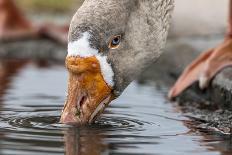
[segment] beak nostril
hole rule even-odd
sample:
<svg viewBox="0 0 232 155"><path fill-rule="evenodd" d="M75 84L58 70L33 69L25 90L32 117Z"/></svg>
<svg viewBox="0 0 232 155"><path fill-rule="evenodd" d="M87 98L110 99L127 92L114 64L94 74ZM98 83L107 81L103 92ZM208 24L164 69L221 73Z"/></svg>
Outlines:
<svg viewBox="0 0 232 155"><path fill-rule="evenodd" d="M87 97L85 96L83 96L80 102L80 107L82 107L82 106L85 102L87 99Z"/></svg>
<svg viewBox="0 0 232 155"><path fill-rule="evenodd" d="M84 95L82 96L81 96L77 103L77 108L81 108L83 106L87 99L87 97L88 96Z"/></svg>
<svg viewBox="0 0 232 155"><path fill-rule="evenodd" d="M81 109L85 102L86 102L87 98L87 96L85 95L83 95L79 97L76 104L76 112L75 116L80 117L82 109L81 111Z"/></svg>

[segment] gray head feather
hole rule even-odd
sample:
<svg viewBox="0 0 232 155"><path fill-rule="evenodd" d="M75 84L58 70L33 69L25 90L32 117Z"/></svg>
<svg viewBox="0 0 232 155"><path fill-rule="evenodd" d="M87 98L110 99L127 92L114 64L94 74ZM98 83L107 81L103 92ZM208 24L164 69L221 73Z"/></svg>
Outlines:
<svg viewBox="0 0 232 155"><path fill-rule="evenodd" d="M91 33L91 46L96 49L103 52L101 53L107 56L109 63L113 66L115 84L114 89L116 95L119 95L140 73L160 56L163 47L165 43L168 31L170 19L172 13L174 0L86 0L74 16L70 26L69 41L74 41L78 39L83 32L87 31ZM122 40L118 49L108 49L109 39L116 35L122 35Z"/></svg>

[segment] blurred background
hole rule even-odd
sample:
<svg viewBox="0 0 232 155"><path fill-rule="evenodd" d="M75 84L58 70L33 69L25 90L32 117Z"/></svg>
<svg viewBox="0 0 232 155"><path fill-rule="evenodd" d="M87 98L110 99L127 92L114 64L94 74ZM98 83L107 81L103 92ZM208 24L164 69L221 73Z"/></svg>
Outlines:
<svg viewBox="0 0 232 155"><path fill-rule="evenodd" d="M171 29L171 33L172 35L183 36L187 36L192 35L196 36L203 35L208 35L221 34L225 32L227 23L228 5L229 1L227 0L175 0L176 5L173 18Z"/></svg>
<svg viewBox="0 0 232 155"><path fill-rule="evenodd" d="M15 0L19 8L24 11L25 15L34 20L34 22L38 23L45 22L50 22L48 23L54 22L62 24L68 24L70 21L72 17L72 16L79 7L83 2L84 0L37 0Z"/></svg>
<svg viewBox="0 0 232 155"><path fill-rule="evenodd" d="M16 0L16 1L22 9L27 10L25 11L35 12L39 12L44 11L53 13L56 12L63 13L70 12L70 9L74 9L76 6L80 6L82 4L83 0L49 0Z"/></svg>

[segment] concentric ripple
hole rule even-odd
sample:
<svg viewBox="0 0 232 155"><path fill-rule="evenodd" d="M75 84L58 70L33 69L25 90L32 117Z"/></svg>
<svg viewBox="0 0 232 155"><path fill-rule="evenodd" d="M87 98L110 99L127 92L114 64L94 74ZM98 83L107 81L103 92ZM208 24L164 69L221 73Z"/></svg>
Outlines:
<svg viewBox="0 0 232 155"><path fill-rule="evenodd" d="M143 121L136 119L131 119L127 117L123 117L117 116L119 117L107 116L109 117L104 116L97 120L96 121L94 125L99 127L99 126L103 128L117 130L124 130L122 129L129 130L142 130L144 124L151 124L151 123Z"/></svg>
<svg viewBox="0 0 232 155"><path fill-rule="evenodd" d="M16 118L8 121L9 124L14 127L23 128L41 129L53 129L51 128L55 126L58 125L59 119L59 117L53 116L36 116L34 117Z"/></svg>
<svg viewBox="0 0 232 155"><path fill-rule="evenodd" d="M18 117L2 118L1 124L5 123L5 127L6 126L10 129L17 129L22 128L26 129L39 130L53 130L64 129L70 127L69 125L61 124L59 122L60 117L58 116L45 116L47 115L42 116L38 116L34 115L36 116L23 116L25 117L20 116ZM149 125L153 124L148 122L136 119L132 119L125 117L108 116L102 115L104 116L100 118L95 121L93 125L87 125L92 128L96 127L111 130L109 129L118 130L139 130L143 128L144 124L148 125L151 124Z"/></svg>

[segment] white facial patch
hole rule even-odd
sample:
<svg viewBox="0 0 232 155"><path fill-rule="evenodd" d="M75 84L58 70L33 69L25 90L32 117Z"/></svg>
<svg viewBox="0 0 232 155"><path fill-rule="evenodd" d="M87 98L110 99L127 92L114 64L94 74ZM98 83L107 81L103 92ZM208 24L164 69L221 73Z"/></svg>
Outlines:
<svg viewBox="0 0 232 155"><path fill-rule="evenodd" d="M89 38L90 38L90 34L87 32L86 32L82 34L83 36L79 39L76 41L72 42L68 44L68 56L72 56L89 57L94 56L98 54L98 50L95 49L90 47Z"/></svg>
<svg viewBox="0 0 232 155"><path fill-rule="evenodd" d="M107 61L107 57L100 54L99 54L98 50L95 49L90 46L90 41L89 43L90 35L88 32L84 32L82 35L82 37L76 41L72 42L71 41L68 45L68 56L76 56L83 57L83 58L95 56L99 62L101 70L102 75L105 81L108 85L112 87L114 86L114 82L113 79L114 73L111 66Z"/></svg>
<svg viewBox="0 0 232 155"><path fill-rule="evenodd" d="M98 60L100 64L101 72L104 79L107 84L112 87L114 86L114 82L113 79L114 73L111 66L107 61L107 57L106 56L98 55L96 57Z"/></svg>

